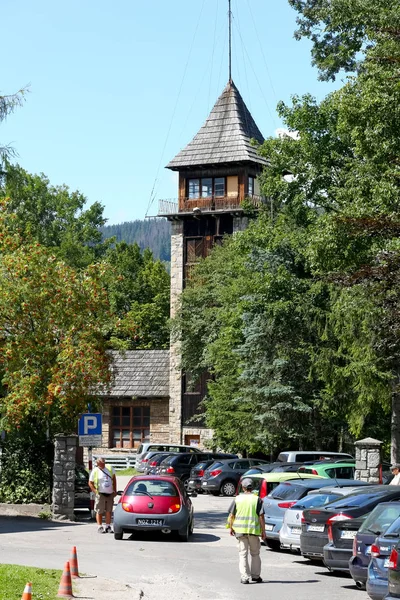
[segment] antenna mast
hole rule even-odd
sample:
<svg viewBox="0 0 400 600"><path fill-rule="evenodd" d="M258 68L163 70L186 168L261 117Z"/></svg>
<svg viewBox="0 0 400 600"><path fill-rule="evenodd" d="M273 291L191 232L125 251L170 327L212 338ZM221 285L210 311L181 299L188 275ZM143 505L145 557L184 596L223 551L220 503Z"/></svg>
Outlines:
<svg viewBox="0 0 400 600"><path fill-rule="evenodd" d="M228 14L229 18L229 82L232 82L232 19L231 4L231 0L228 0L229 10Z"/></svg>

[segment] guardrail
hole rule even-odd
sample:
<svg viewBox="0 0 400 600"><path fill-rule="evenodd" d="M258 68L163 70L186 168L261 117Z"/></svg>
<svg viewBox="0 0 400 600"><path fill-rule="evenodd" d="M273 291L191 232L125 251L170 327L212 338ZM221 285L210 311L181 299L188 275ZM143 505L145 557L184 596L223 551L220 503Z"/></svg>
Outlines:
<svg viewBox="0 0 400 600"><path fill-rule="evenodd" d="M127 455L123 456L107 455L98 453L100 454L93 455L93 461L94 465L98 456L103 456L106 463L113 467L116 471L135 467L136 455Z"/></svg>

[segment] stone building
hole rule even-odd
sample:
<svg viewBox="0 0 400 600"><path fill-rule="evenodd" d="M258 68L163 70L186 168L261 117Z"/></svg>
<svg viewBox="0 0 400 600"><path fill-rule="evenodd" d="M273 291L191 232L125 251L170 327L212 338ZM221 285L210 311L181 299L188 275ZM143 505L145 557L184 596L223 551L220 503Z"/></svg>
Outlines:
<svg viewBox="0 0 400 600"><path fill-rule="evenodd" d="M179 172L178 202L160 201L159 216L166 217L172 224L171 245L171 317L175 314L178 300L193 267L201 258L206 257L214 246L220 243L224 235L233 234L246 228L247 224L243 205L245 201L257 207L263 202L257 178L266 162L258 153L253 141L262 145L264 139L234 83L230 80L215 104L206 121L190 143L171 160L166 168ZM142 441L159 441L204 446L212 433L199 418L200 404L206 393L208 374L204 373L198 381L193 381L189 374L180 370L181 355L179 342L171 342L170 351L133 351L121 355L114 353L115 381L110 393L104 397L103 424L103 447L122 452L136 449Z"/></svg>
<svg viewBox="0 0 400 600"><path fill-rule="evenodd" d="M206 121L190 143L171 160L166 168L179 172L178 197L177 203L160 201L159 214L171 221L172 228L171 243L171 316L174 316L179 297L195 263L207 256L215 244L219 244L224 236L243 230L247 225L243 207L244 200L258 206L263 202L257 177L266 163L265 159L259 156L253 141L261 145L264 139L234 83L230 80L214 106ZM212 434L196 416L199 412L199 406L206 393L207 372L196 382L180 370L180 347L178 341L170 346L169 429L169 438L171 442L203 445Z"/></svg>

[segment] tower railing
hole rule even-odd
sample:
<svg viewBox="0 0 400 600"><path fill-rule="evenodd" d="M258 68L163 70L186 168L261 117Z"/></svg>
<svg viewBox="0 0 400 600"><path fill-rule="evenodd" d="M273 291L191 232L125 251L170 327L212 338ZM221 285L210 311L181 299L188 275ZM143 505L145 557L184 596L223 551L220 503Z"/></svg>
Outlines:
<svg viewBox="0 0 400 600"><path fill-rule="evenodd" d="M260 207L264 202L263 196L256 195L248 196L244 199L241 199L238 194L230 194L226 196L221 196L192 198L186 197L177 199L159 200L159 206L158 215L170 215L182 212L192 212L197 209L201 211L219 211L241 209L244 203L249 203L256 208Z"/></svg>

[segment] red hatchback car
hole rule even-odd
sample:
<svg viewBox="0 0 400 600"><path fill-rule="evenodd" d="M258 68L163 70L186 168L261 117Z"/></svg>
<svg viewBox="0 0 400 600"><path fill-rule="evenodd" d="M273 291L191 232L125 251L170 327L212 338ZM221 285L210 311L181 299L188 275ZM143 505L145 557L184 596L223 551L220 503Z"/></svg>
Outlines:
<svg viewBox="0 0 400 600"><path fill-rule="evenodd" d="M181 481L173 476L144 475L132 477L125 489L114 511L114 539L122 540L124 533L132 533L138 531L160 531L166 534L175 533L180 541L188 541L189 537L193 532L194 522L192 502L186 492Z"/></svg>

